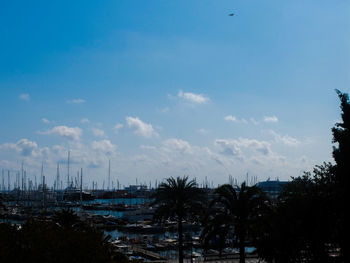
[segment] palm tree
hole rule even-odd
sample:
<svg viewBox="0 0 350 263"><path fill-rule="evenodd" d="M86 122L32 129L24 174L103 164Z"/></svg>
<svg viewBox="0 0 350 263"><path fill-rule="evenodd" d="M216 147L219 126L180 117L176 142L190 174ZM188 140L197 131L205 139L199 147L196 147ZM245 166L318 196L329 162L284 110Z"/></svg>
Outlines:
<svg viewBox="0 0 350 263"><path fill-rule="evenodd" d="M61 227L66 228L70 228L74 226L76 224L81 222L80 219L80 218L72 209L68 208L69 209L62 209L58 211L55 212L53 216L53 221L59 224Z"/></svg>
<svg viewBox="0 0 350 263"><path fill-rule="evenodd" d="M198 214L203 211L202 206L206 196L202 189L199 189L195 180L188 181L188 175L183 177L171 178L166 179L166 181L160 184L153 196L154 200L153 205L157 205L156 211L154 217L154 221L162 222L168 219L173 219L177 220L178 230L178 241L179 263L183 263L183 220L193 220L198 218Z"/></svg>
<svg viewBox="0 0 350 263"><path fill-rule="evenodd" d="M215 196L210 205L209 213L207 215L201 237L205 245L208 245L209 241L214 238L219 238L220 250L221 251L225 239L230 235L234 236L238 244L240 257L240 263L245 263L245 244L253 226L253 224L261 215L260 209L262 209L265 205L265 195L259 187L255 186L247 186L245 182L240 185L242 186L236 188L229 184L226 184L219 187L214 192Z"/></svg>

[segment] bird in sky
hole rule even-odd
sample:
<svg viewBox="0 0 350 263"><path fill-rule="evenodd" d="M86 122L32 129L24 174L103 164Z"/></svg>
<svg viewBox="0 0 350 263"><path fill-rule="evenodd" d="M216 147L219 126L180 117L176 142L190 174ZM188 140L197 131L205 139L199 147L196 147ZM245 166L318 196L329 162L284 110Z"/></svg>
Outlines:
<svg viewBox="0 0 350 263"><path fill-rule="evenodd" d="M229 16L234 16L234 13L230 13Z"/></svg>

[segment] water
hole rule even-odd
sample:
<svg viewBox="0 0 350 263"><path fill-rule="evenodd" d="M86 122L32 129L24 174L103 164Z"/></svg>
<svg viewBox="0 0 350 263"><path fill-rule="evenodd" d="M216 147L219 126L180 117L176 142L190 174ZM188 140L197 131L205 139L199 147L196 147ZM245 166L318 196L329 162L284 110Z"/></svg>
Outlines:
<svg viewBox="0 0 350 263"><path fill-rule="evenodd" d="M118 198L114 199L97 199L89 201L85 201L82 203L87 204L91 204L95 203L102 204L118 204L133 205L137 205L144 204L149 202L149 199L141 198Z"/></svg>
<svg viewBox="0 0 350 263"><path fill-rule="evenodd" d="M116 218L121 218L123 216L123 212L119 211L107 210L84 210L90 214L103 215L103 216L110 215L114 216Z"/></svg>
<svg viewBox="0 0 350 263"><path fill-rule="evenodd" d="M150 199L138 198L118 198L114 199L97 199L90 201L84 201L84 204L95 204L93 203L102 204L117 204L134 205L138 205L147 203ZM85 210L91 214L102 215L111 215L117 218L121 218L123 216L123 212L122 211L104 210Z"/></svg>

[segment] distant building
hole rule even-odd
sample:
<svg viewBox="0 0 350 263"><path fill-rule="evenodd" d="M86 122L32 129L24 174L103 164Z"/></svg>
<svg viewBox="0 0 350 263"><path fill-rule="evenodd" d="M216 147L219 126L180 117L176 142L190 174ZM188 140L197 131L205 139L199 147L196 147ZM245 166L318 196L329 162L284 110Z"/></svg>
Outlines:
<svg viewBox="0 0 350 263"><path fill-rule="evenodd" d="M289 181L270 180L269 179L266 181L260 182L256 185L259 187L265 192L271 195L272 196L276 196L282 191L283 187L289 183Z"/></svg>

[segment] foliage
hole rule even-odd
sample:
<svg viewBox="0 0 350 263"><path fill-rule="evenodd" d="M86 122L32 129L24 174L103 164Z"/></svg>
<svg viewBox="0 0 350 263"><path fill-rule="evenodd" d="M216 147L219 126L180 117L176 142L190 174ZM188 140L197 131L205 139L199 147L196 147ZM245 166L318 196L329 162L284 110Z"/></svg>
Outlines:
<svg viewBox="0 0 350 263"><path fill-rule="evenodd" d="M341 102L341 106L342 114L341 112L342 122L336 124L332 130L333 134L333 142L338 144L333 147L333 156L336 163L336 168L335 173L337 190L335 196L337 201L335 204L338 220L334 223L338 226L337 231L342 254L345 261L350 262L350 248L347 241L347 234L350 231L348 222L350 221L349 216L345 209L348 205L346 201L347 199L347 192L350 186L349 180L350 174L350 106L349 95L336 90L337 93Z"/></svg>
<svg viewBox="0 0 350 263"><path fill-rule="evenodd" d="M198 188L195 180L189 181L187 176L181 177L165 179L167 180L160 184L153 196L154 201L151 205L156 205L156 211L154 215L154 221L159 222L163 222L168 219L176 220L178 224L178 233L179 241L178 239L179 251L179 262L183 263L183 220L188 220L192 222L199 219L198 218L203 211L203 206L206 196L202 189Z"/></svg>
<svg viewBox="0 0 350 263"><path fill-rule="evenodd" d="M81 222L79 217L72 209L68 208L66 209L62 209L58 211L56 211L53 217L53 221L59 224L61 227L66 228L72 227L76 224L77 224Z"/></svg>
<svg viewBox="0 0 350 263"><path fill-rule="evenodd" d="M334 166L329 163L324 163L323 165L315 167L313 173L305 173L304 176L296 178L284 188L277 201L271 208L271 213L267 215L260 241L257 245L257 249L260 256L268 262L327 262L331 262L329 255L331 244L335 244L334 227L333 190L331 186L334 181Z"/></svg>
<svg viewBox="0 0 350 263"><path fill-rule="evenodd" d="M55 263L82 262L127 262L126 257L114 252L108 242L108 237L106 238L103 233L87 226L83 228L71 227L63 227L54 222L30 219L24 224L22 228L8 224L0 224L0 262L51 262Z"/></svg>
<svg viewBox="0 0 350 263"><path fill-rule="evenodd" d="M342 122L336 124L332 130L333 134L333 142L338 143L338 147L334 146L333 149L333 156L337 166L336 176L339 183L345 183L344 187L349 185L349 176L348 176L350 168L350 161L349 163L350 157L350 104L348 94L342 93L337 90L337 93L340 99L341 103L341 108L342 112L341 116L342 118Z"/></svg>
<svg viewBox="0 0 350 263"><path fill-rule="evenodd" d="M230 184L226 184L219 187L214 192L215 196L210 205L210 210L206 217L204 229L203 230L201 236L205 247L208 247L209 243L214 239L218 239L218 245L221 253L226 238L230 237L234 237L240 250L240 262L245 262L245 245L247 240L253 237L263 212L265 210L267 198L261 189L256 186L248 186L243 182L240 187L234 187Z"/></svg>
<svg viewBox="0 0 350 263"><path fill-rule="evenodd" d="M349 218L346 212L348 206L346 193L349 188L350 162L350 105L348 95L336 90L341 102L342 122L336 124L332 130L333 134L333 143L338 143L333 148L333 156L336 164L325 163L315 167L312 173L307 172L301 177L295 178L284 190L279 197L278 201L272 206L270 214L266 215L264 230L260 234L260 241L257 246L259 256L269 262L349 262L349 247L346 239L349 232Z"/></svg>

